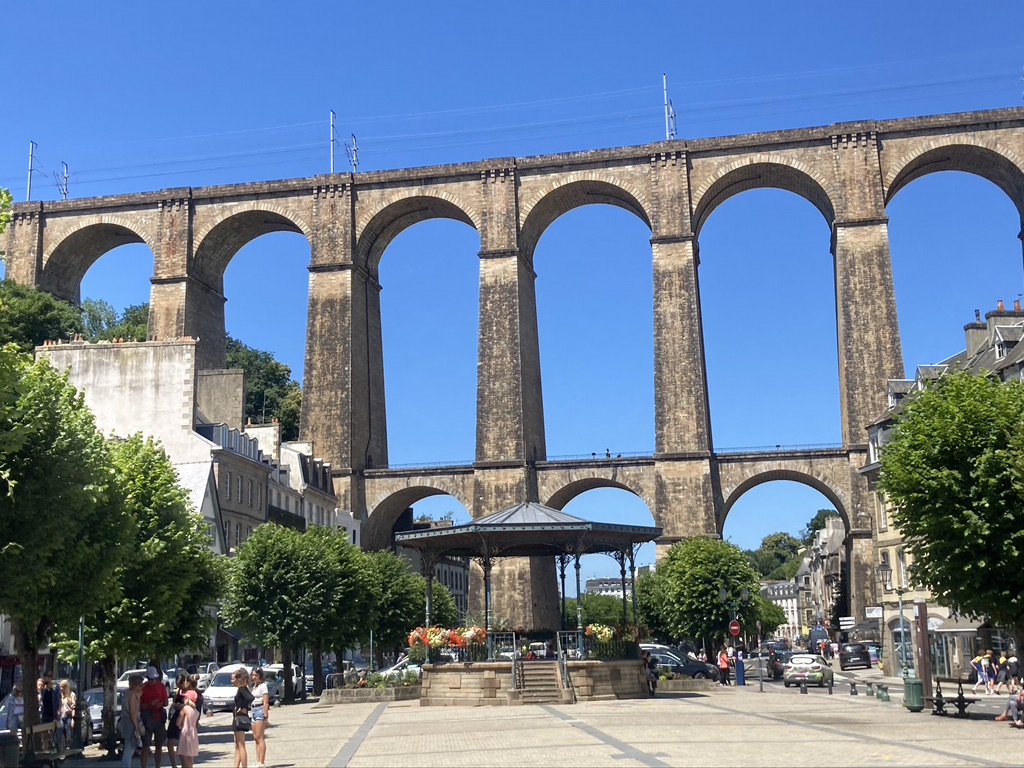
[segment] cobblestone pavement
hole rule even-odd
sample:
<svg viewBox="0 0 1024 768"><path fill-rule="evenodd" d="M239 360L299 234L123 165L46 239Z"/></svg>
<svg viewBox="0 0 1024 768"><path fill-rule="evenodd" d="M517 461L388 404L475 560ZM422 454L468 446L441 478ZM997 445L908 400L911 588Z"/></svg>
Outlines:
<svg viewBox="0 0 1024 768"><path fill-rule="evenodd" d="M483 766L786 766L991 766L1024 764L1024 732L993 720L991 712L966 719L907 712L896 695L889 704L864 695L850 696L847 684L836 688L834 695L813 688L807 695L769 683L761 694L756 684L743 688L720 688L705 694L665 694L653 699L612 701L572 705L477 708L420 708L418 702L325 706L306 704L273 708L268 736L268 767L301 768L450 765ZM207 719L202 730L199 766L231 766L233 753L228 714ZM101 760L95 748L87 750L88 768L119 764ZM250 734L248 747L250 767L256 764Z"/></svg>

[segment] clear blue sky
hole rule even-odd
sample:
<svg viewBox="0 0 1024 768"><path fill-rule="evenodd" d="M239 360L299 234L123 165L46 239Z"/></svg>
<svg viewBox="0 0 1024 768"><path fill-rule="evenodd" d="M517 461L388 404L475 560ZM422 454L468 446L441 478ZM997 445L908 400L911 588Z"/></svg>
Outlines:
<svg viewBox="0 0 1024 768"><path fill-rule="evenodd" d="M671 2L365 3L182 2L12 3L4 10L6 85L0 122L0 184L25 199L28 141L38 142L33 198L57 198L52 174L68 161L71 197L314 175L328 171L328 110L336 110L340 139L358 138L360 171L647 143L664 138L661 77L666 72L682 138L695 138L868 119L1017 106L1022 102L1024 4L1008 1L971 5L943 0L874 6L812 2L700 4ZM834 293L827 223L809 203L789 193L757 189L731 199L712 215L701 236L701 282L714 439L717 447L833 443L840 441ZM548 455L653 450L653 356L649 230L620 209L593 205L556 220L535 252ZM391 464L473 458L479 238L467 225L431 220L402 233L384 256L381 271ZM906 367L935 362L963 348L963 323L1024 291L1019 220L1010 201L989 182L945 172L916 181L900 193L887 210ZM309 249L301 235L261 237L237 254L226 275L228 330L247 343L273 351L301 379ZM795 483L770 483L749 491L730 513L725 536L750 549L775 530L797 533L826 499ZM103 257L87 275L82 293L120 307L148 300L152 255L142 246L126 246ZM566 511L598 519L653 522L647 507L625 492L595 491L577 498ZM441 496L420 509L465 514L456 501ZM615 565L608 559L589 564L585 576L611 574ZM341 146L336 168L350 169Z"/></svg>

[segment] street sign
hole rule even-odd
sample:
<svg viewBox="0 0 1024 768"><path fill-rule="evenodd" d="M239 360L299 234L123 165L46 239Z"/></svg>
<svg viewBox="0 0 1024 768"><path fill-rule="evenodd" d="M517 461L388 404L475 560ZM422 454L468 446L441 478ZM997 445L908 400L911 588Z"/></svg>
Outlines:
<svg viewBox="0 0 1024 768"><path fill-rule="evenodd" d="M854 617L846 616L848 617L840 617L839 621L839 625L841 629L846 630L850 629L855 626L856 622Z"/></svg>
<svg viewBox="0 0 1024 768"><path fill-rule="evenodd" d="M880 606L869 606L865 608L865 619L883 619L882 607Z"/></svg>
<svg viewBox="0 0 1024 768"><path fill-rule="evenodd" d="M738 620L732 620L729 625L729 631L731 635L735 637L739 635L741 631L741 627Z"/></svg>

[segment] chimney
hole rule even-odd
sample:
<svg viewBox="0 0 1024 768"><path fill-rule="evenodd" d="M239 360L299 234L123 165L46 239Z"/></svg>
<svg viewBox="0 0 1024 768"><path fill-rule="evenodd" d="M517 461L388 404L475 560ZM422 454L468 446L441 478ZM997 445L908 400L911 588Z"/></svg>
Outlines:
<svg viewBox="0 0 1024 768"><path fill-rule="evenodd" d="M975 317L974 321L965 325L964 327L966 342L966 352L968 359L972 358L986 348L988 344L988 324L981 319L980 310L975 309Z"/></svg>
<svg viewBox="0 0 1024 768"><path fill-rule="evenodd" d="M1003 300L998 300L996 309L999 313L1005 311L1005 308Z"/></svg>
<svg viewBox="0 0 1024 768"><path fill-rule="evenodd" d="M1014 300L1014 311L1017 312L1021 312L1021 303L1019 298Z"/></svg>

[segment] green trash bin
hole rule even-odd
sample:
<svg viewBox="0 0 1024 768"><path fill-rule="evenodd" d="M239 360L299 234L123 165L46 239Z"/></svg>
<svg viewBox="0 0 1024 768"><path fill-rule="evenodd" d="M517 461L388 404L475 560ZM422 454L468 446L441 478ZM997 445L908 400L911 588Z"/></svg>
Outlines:
<svg viewBox="0 0 1024 768"><path fill-rule="evenodd" d="M20 761L18 734L7 729L0 732L0 767L5 768L18 768Z"/></svg>
<svg viewBox="0 0 1024 768"><path fill-rule="evenodd" d="M924 708L924 701L923 682L920 678L909 677L904 679L904 695L903 704L910 712L921 712Z"/></svg>

